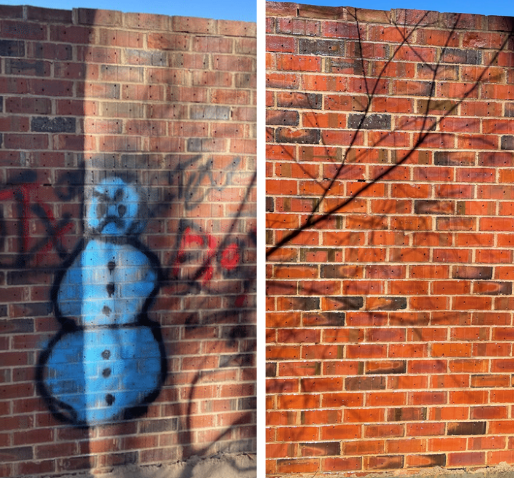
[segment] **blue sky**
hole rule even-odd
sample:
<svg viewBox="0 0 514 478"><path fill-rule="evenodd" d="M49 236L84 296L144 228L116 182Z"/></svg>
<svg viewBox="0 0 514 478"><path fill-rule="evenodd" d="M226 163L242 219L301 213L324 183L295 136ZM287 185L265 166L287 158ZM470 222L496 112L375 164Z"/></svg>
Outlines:
<svg viewBox="0 0 514 478"><path fill-rule="evenodd" d="M121 2L117 0L0 0L1 4L15 5L20 4L27 4L51 8L70 9L78 7L99 8L132 12L187 16L247 21L256 21L256 1L260 2L265 0L184 0L180 1L160 0L149 0L145 2L133 0L125 0ZM496 0L492 1L476 0L337 0L305 0L298 3L332 6L341 6L341 5L382 10L389 10L393 8L410 8L460 13L478 13L486 15L497 15L514 16L514 0Z"/></svg>
<svg viewBox="0 0 514 478"><path fill-rule="evenodd" d="M28 5L69 10L73 8L85 7L90 8L98 8L128 12L147 13L152 13L168 15L189 16L208 18L245 21L256 21L256 0L183 0L179 1L167 0L150 0L146 1L126 0L122 2L118 0L0 0L0 4L9 5Z"/></svg>

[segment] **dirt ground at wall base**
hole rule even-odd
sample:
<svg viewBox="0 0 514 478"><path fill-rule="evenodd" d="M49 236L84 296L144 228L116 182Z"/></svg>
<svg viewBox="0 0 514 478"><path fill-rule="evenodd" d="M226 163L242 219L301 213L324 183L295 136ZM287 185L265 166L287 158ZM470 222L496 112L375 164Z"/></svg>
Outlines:
<svg viewBox="0 0 514 478"><path fill-rule="evenodd" d="M400 470L388 472L376 472L367 474L355 473L339 474L335 473L331 474L326 474L313 473L305 474L283 475L278 474L268 475L267 478L349 478L353 477L366 478L457 478L514 478L514 465L509 465L503 462L498 465L493 467L479 467L472 469L444 469L440 467L427 468L421 471L411 472L404 470Z"/></svg>
<svg viewBox="0 0 514 478"><path fill-rule="evenodd" d="M256 478L256 454L221 454L205 458L192 457L189 461L163 465L134 466L136 465L118 467L107 473L98 473L84 472L80 473L59 475L59 478ZM51 477L56 478L56 474ZM39 475L38 478L44 478Z"/></svg>

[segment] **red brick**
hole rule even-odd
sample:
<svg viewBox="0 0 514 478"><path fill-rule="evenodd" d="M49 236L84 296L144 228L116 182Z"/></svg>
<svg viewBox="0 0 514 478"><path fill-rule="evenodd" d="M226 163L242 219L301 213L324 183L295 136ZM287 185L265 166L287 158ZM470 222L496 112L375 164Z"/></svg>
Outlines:
<svg viewBox="0 0 514 478"><path fill-rule="evenodd" d="M485 464L485 452L468 452L466 453L448 453L448 466L474 466L481 465Z"/></svg>
<svg viewBox="0 0 514 478"><path fill-rule="evenodd" d="M455 407L443 407L439 408L435 407L430 410L429 419L438 421L443 420L464 420L469 418L469 407Z"/></svg>
<svg viewBox="0 0 514 478"><path fill-rule="evenodd" d="M343 471L360 470L362 466L362 459L357 457L350 458L324 458L322 468L325 471L333 472L336 471ZM334 452L329 454L335 454Z"/></svg>
<svg viewBox="0 0 514 478"><path fill-rule="evenodd" d="M462 438L432 438L428 440L428 451L437 452L462 451L465 451L467 446L467 438Z"/></svg>
<svg viewBox="0 0 514 478"><path fill-rule="evenodd" d="M488 452L487 457L488 464L495 465L499 464L502 462L511 462L514 458L514 451L507 450L509 451Z"/></svg>
<svg viewBox="0 0 514 478"><path fill-rule="evenodd" d="M416 453L426 451L426 439L407 438L402 440L395 440L391 439L386 442L386 452L391 453Z"/></svg>
<svg viewBox="0 0 514 478"><path fill-rule="evenodd" d="M364 455L375 454L384 452L384 441L380 440L370 440L366 441L349 441L343 444L344 455Z"/></svg>
<svg viewBox="0 0 514 478"><path fill-rule="evenodd" d="M436 436L444 434L444 423L432 423L428 422L426 423L414 423L406 425L406 436L412 436L416 437L425 436Z"/></svg>
<svg viewBox="0 0 514 478"><path fill-rule="evenodd" d="M499 449L505 449L505 441L506 441L505 437L492 437L474 437L469 439L468 449L472 450L476 450Z"/></svg>
<svg viewBox="0 0 514 478"><path fill-rule="evenodd" d="M284 71L298 71L317 72L321 71L321 59L309 56L294 56L294 57L282 54L278 54L277 57L277 69Z"/></svg>

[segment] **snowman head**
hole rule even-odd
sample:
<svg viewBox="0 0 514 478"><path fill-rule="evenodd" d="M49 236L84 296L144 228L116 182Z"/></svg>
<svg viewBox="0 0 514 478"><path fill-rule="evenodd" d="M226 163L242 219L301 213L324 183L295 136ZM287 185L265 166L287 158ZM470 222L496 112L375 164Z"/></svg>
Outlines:
<svg viewBox="0 0 514 478"><path fill-rule="evenodd" d="M86 230L95 235L112 236L118 236L137 235L142 231L145 225L141 212L141 205L140 196L136 189L133 185L125 183L124 179L114 176L105 179L93 187L89 199L86 203L85 218L85 224Z"/></svg>

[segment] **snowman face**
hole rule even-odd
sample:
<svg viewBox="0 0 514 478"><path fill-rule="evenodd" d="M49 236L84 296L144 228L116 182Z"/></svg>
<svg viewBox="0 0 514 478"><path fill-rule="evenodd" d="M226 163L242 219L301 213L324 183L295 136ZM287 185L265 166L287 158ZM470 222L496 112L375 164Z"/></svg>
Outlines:
<svg viewBox="0 0 514 478"><path fill-rule="evenodd" d="M85 221L86 228L90 230L92 233L110 236L120 236L140 233L143 227L140 215L140 198L138 193L132 185L125 183L120 177L110 177L101 182L93 188L89 203L86 208Z"/></svg>

